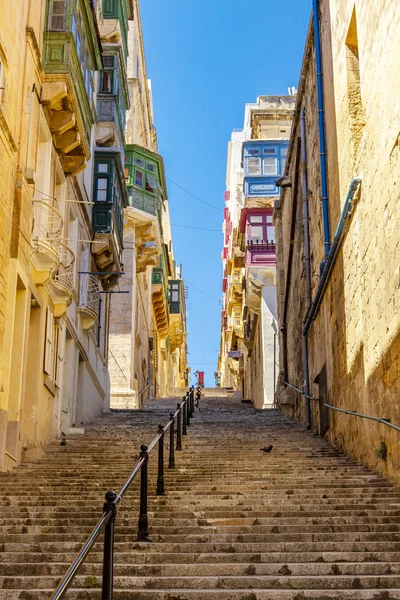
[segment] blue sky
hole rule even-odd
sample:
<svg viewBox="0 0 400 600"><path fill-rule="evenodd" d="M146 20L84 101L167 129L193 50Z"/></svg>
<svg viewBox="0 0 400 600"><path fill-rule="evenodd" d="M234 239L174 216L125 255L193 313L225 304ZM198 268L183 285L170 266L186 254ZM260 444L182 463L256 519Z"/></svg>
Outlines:
<svg viewBox="0 0 400 600"><path fill-rule="evenodd" d="M223 217L227 146L232 129L242 127L245 102L255 102L258 95L286 94L289 86L297 86L304 45L311 9L311 0L261 1L221 0L140 0L148 76L152 80L155 123L158 133L159 150L165 161L176 262L183 264L183 275L189 288L187 303L189 364L193 372L198 369L206 372L206 385L214 386L213 374L217 367L220 333L222 267L220 258L223 242L221 228ZM174 185L172 181L199 198L221 209L217 210L199 202ZM190 228L197 227L214 231L204 231Z"/></svg>

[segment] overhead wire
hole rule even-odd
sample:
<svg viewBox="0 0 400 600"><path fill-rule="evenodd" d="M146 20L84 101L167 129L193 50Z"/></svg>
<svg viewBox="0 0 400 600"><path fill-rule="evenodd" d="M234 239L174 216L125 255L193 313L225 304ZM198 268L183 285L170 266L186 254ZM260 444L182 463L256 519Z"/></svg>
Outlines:
<svg viewBox="0 0 400 600"><path fill-rule="evenodd" d="M170 177L166 176L166 180L167 179L177 187L194 199L204 204L222 212L224 212L222 208L212 204L196 196L187 190L170 178Z"/></svg>
<svg viewBox="0 0 400 600"><path fill-rule="evenodd" d="M171 223L171 226L175 227L179 227L183 228L199 230L203 231L214 232L222 233L221 229L209 229L200 227L185 225L173 223Z"/></svg>
<svg viewBox="0 0 400 600"><path fill-rule="evenodd" d="M198 288L189 282L188 281L185 277L184 279L185 283L186 284L190 287L189 288L191 287L201 293L219 302L220 304L221 300L220 299Z"/></svg>

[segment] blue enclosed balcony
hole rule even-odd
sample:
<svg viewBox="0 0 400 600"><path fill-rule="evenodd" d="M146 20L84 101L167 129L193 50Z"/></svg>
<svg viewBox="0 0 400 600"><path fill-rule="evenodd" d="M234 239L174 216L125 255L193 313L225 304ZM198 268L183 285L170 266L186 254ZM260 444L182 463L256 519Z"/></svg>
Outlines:
<svg viewBox="0 0 400 600"><path fill-rule="evenodd" d="M270 197L279 196L280 192L275 183L278 178L284 173L289 142L287 141L261 140L251 140L243 143L244 192L245 197Z"/></svg>

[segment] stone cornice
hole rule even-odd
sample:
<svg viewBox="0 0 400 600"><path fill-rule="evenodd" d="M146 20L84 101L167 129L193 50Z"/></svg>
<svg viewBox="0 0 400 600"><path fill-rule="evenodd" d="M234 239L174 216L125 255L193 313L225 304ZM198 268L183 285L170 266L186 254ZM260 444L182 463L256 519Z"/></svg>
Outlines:
<svg viewBox="0 0 400 600"><path fill-rule="evenodd" d="M39 45L33 28L29 24L26 28L26 33L27 39L32 49L32 53L35 59L35 65L39 72L41 79L43 79L44 75L44 71L42 65L42 58Z"/></svg>

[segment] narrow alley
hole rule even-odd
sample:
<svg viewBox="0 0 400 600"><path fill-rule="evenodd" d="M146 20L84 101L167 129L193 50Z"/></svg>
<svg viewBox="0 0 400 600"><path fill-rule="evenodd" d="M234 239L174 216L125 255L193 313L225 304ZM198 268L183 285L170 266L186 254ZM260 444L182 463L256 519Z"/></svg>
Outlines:
<svg viewBox="0 0 400 600"><path fill-rule="evenodd" d="M224 389L207 390L183 440L183 451L175 453L175 470L168 470L168 435L165 441L165 496L156 496L157 451L149 455L149 531L151 542L136 542L140 477L136 479L119 507L116 520L114 598L121 600L289 600L341 598L381 600L400 599L400 490L335 449L297 423L274 410L260 411L227 395ZM100 517L105 492L110 489L118 491L137 461L140 444L150 442L175 408L179 398L151 401L140 411L114 411L88 426L84 435L47 445L45 456L37 462L25 462L11 472L0 475L2 505L0 543L0 600L48 600ZM75 600L101 599L102 537L94 547L64 598ZM259 449L273 445L269 453Z"/></svg>

